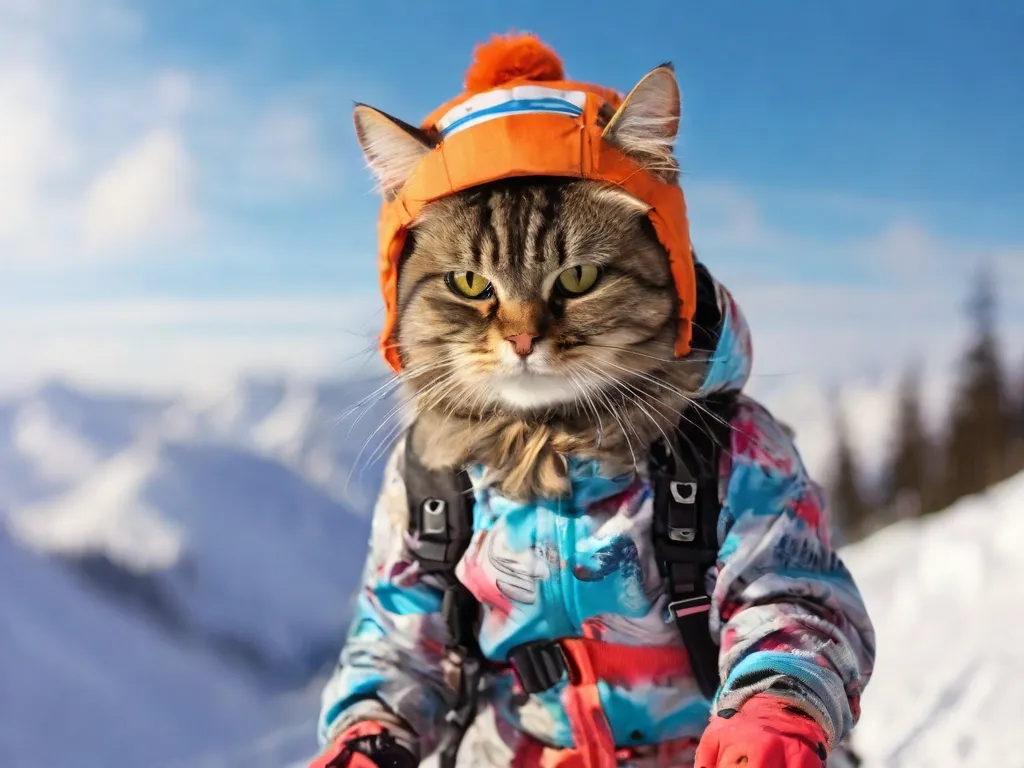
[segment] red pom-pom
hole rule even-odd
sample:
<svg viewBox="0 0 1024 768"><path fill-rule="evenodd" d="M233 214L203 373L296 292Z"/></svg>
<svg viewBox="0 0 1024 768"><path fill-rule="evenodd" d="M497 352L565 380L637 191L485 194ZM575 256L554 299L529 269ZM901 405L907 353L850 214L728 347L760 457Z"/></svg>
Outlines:
<svg viewBox="0 0 1024 768"><path fill-rule="evenodd" d="M495 35L489 42L479 45L475 51L474 60L465 76L465 88L470 92L485 91L515 80L542 81L552 81L563 80L565 76L562 63L557 54L532 34L510 34L505 36Z"/></svg>

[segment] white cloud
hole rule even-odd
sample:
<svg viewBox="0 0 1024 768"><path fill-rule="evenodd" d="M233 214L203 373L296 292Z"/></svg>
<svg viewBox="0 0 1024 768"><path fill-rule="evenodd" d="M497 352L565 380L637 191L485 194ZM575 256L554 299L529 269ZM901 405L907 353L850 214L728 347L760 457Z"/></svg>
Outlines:
<svg viewBox="0 0 1024 768"><path fill-rule="evenodd" d="M691 208L690 217L697 251L704 257L713 258L716 251L728 249L755 249L776 248L782 250L789 246L790 238L768 224L756 200L744 189L731 183L708 181L687 185L687 198Z"/></svg>
<svg viewBox="0 0 1024 768"><path fill-rule="evenodd" d="M157 76L154 86L157 111L170 118L177 118L186 112L191 105L195 97L193 80L187 73L177 70L166 70Z"/></svg>
<svg viewBox="0 0 1024 768"><path fill-rule="evenodd" d="M72 267L77 271L111 260L152 258L170 238L190 231L197 222L210 223L209 233L221 232L232 205L286 199L336 176L323 142L317 113L303 106L314 97L295 87L243 94L221 73L183 70L156 62L135 67L120 64L136 57L128 43L147 33L138 12L117 0L0 0L0 203L0 283L9 269L15 274ZM211 200L220 209L218 218L199 210L198 200ZM101 59L119 63L97 63L97 48L109 54Z"/></svg>
<svg viewBox="0 0 1024 768"><path fill-rule="evenodd" d="M51 201L47 198L49 189L61 173L71 168L75 157L74 143L64 130L57 105L57 87L52 76L40 66L29 61L0 67L0 190L0 244L8 245L31 234L32 225L42 217Z"/></svg>
<svg viewBox="0 0 1024 768"><path fill-rule="evenodd" d="M144 30L143 20L135 10L119 0L0 0L0 18L4 23L4 28L0 28L0 32L7 30L21 38L26 36L39 37L65 42L69 40L80 41L89 35L98 33L123 39L137 38Z"/></svg>
<svg viewBox="0 0 1024 768"><path fill-rule="evenodd" d="M284 372L301 375L340 375L384 370L375 346L382 319L380 298L374 293L315 299L137 300L11 306L0 304L0 389L22 386L56 375L102 387L172 390L221 386L242 373L255 371Z"/></svg>
<svg viewBox="0 0 1024 768"><path fill-rule="evenodd" d="M83 245L78 226L89 174L97 173L96 150L109 142L121 121L112 117L100 132L88 122L89 110L103 99L105 91L118 88L103 78L85 79L89 87L82 88L82 71L76 59L87 47L109 45L136 37L142 30L141 20L131 10L112 0L0 0L0 211L0 268L27 269L81 263Z"/></svg>
<svg viewBox="0 0 1024 768"><path fill-rule="evenodd" d="M196 216L191 201L192 162L179 135L173 131L158 129L149 133L115 160L111 166L100 175L88 190L84 208L84 231L86 243L90 248L102 251L115 250L152 242L187 231L194 224Z"/></svg>
<svg viewBox="0 0 1024 768"><path fill-rule="evenodd" d="M900 220L890 225L878 235L868 240L863 246L863 251L866 257L879 268L901 278L921 279L934 276L934 267L948 258L948 245L941 242L922 226L918 223L910 220Z"/></svg>
<svg viewBox="0 0 1024 768"><path fill-rule="evenodd" d="M262 330L277 328L283 329L301 327L321 332L333 332L346 322L361 325L382 319L382 302L374 291L364 294L340 295L327 298L253 298L219 299L144 298L113 301L66 302L56 306L25 305L17 306L0 306L0 328L22 322L34 330L61 331L66 335L78 337L118 330L130 331L201 327L235 331L258 327Z"/></svg>
<svg viewBox="0 0 1024 768"><path fill-rule="evenodd" d="M314 185L323 178L324 153L320 144L319 129L315 116L307 111L292 107L275 107L267 111L259 120L253 132L247 152L240 158L246 167L242 171L243 175L251 175L264 182L299 187Z"/></svg>

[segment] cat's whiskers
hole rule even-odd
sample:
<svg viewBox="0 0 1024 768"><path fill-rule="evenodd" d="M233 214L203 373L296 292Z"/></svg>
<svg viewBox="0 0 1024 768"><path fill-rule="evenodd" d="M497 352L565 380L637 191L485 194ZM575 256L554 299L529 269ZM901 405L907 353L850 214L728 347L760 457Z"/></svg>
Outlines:
<svg viewBox="0 0 1024 768"><path fill-rule="evenodd" d="M378 454L389 447L397 432L404 428L401 417L406 411L410 404L422 396L422 392L412 394L402 399L383 417L378 425L363 442L349 475L349 480L352 473L359 465L364 453L377 434L391 423L390 428L371 456L366 462L365 466L369 466L378 458ZM448 365L447 361L440 361L432 364L421 366L413 371L401 374L399 378L406 380L412 376L418 376L435 369L442 368ZM424 392L428 392L435 388L442 387L454 373L450 372L432 381Z"/></svg>
<svg viewBox="0 0 1024 768"><path fill-rule="evenodd" d="M724 426L729 426L725 420L702 405L696 395L688 393L649 373L627 368L609 360L604 360L605 364L630 376L634 376L671 392L679 397L696 410L707 414Z"/></svg>
<svg viewBox="0 0 1024 768"><path fill-rule="evenodd" d="M388 379L385 383L347 408L339 415L334 420L334 427L340 426L351 414L386 398L390 393L401 381L400 375L394 375ZM356 421L349 427L349 435L350 435Z"/></svg>
<svg viewBox="0 0 1024 768"><path fill-rule="evenodd" d="M686 393L651 374L627 368L610 361L602 361L622 371L628 375L639 377L672 392L682 399L689 407L687 411L691 410L702 416L707 416L732 432L740 431L725 419L711 410L701 403L697 396ZM691 424L700 428L704 428L707 422L699 424L688 416L686 411L680 411L681 418L685 419Z"/></svg>
<svg viewBox="0 0 1024 768"><path fill-rule="evenodd" d="M709 356L703 357L690 355L682 358L663 358L637 351L626 347L588 342L587 346L596 348L607 349L624 353L632 354L666 364L679 365L704 365L716 362L723 359Z"/></svg>
<svg viewBox="0 0 1024 768"><path fill-rule="evenodd" d="M583 405L585 411L588 404L598 425L597 444L599 448L604 440L605 431L603 421L598 410L591 397L587 387L582 378L570 371L570 384L582 394L585 399L584 401L577 399L577 406Z"/></svg>
<svg viewBox="0 0 1024 768"><path fill-rule="evenodd" d="M366 466L372 466L374 462L385 455L385 454L393 444L395 440L401 433L405 426L401 421L396 421L390 428L378 444L374 451L366 462Z"/></svg>
<svg viewBox="0 0 1024 768"><path fill-rule="evenodd" d="M334 426L340 426L352 413L359 411L357 417L351 422L346 437L350 437L355 427L361 420L371 405L381 401L390 396L397 387L412 377L420 375L443 365L443 362L433 362L414 367L392 376L383 384L351 406L335 419Z"/></svg>
<svg viewBox="0 0 1024 768"><path fill-rule="evenodd" d="M617 410L614 402L610 399L606 393L600 390L594 390L593 395L604 404L605 410L617 423L620 429L632 459L632 465L635 471L639 467L635 452L627 430L628 419L624 422ZM642 443L643 441L630 423L630 428L638 441Z"/></svg>
<svg viewBox="0 0 1024 768"><path fill-rule="evenodd" d="M445 397L449 394L448 388L456 375L456 371L453 367L446 372L434 379L425 387L413 396L417 410L422 411L435 410L445 402ZM448 406L454 408L454 401L450 401Z"/></svg>
<svg viewBox="0 0 1024 768"><path fill-rule="evenodd" d="M381 420L377 426L364 440L357 454L346 480L346 484L351 481L352 476L356 469L364 469L372 464L373 460L372 457L362 464L363 457L366 450L370 445L376 435L387 425L391 422L394 417L402 411L403 404L399 404L390 410ZM403 425L400 419L393 423L386 437L390 438L396 424L400 429ZM383 440L382 444L387 444L389 440Z"/></svg>
<svg viewBox="0 0 1024 768"><path fill-rule="evenodd" d="M433 367L438 368L450 367L448 371L433 380L423 389L410 395L401 405L396 407L382 422L374 433L382 429L387 422L411 403L414 407L424 410L434 410L439 405L445 394L444 390L454 378L456 373L447 360ZM388 431L366 463L371 466L388 448L406 426L400 419L394 422ZM360 456L374 435L370 435L360 452ZM447 415L444 423L447 423Z"/></svg>
<svg viewBox="0 0 1024 768"><path fill-rule="evenodd" d="M607 375L597 370L591 371L616 389L639 409L658 430L668 443L669 439L659 420L648 410L644 402L640 397L653 397L648 393L644 392L628 382ZM661 413L658 400L654 398L654 407Z"/></svg>

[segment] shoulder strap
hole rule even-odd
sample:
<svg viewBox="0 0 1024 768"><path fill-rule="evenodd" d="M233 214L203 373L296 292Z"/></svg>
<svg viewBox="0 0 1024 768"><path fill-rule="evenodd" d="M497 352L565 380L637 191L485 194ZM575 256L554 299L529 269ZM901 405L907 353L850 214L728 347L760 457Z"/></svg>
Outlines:
<svg viewBox="0 0 1024 768"><path fill-rule="evenodd" d="M666 584L670 611L689 655L694 676L703 694L711 699L719 687L718 646L709 632L708 619L711 602L705 587L706 572L718 559L717 525L720 512L719 489L719 470L721 453L729 444L729 422L734 404L734 397L703 399L688 410L676 431L675 446L667 446L663 440L653 444L649 459L649 471L654 501L652 536L660 573Z"/></svg>
<svg viewBox="0 0 1024 768"><path fill-rule="evenodd" d="M479 606L474 596L455 576L455 569L466 550L472 537L474 500L471 481L466 471L433 471L424 466L414 448L413 432L411 428L406 435L404 478L409 514L410 553L424 571L435 575L444 585L442 611L446 632L446 652L443 669L450 707L439 741L439 763L442 768L454 768L459 747L476 713L482 662L477 636Z"/></svg>

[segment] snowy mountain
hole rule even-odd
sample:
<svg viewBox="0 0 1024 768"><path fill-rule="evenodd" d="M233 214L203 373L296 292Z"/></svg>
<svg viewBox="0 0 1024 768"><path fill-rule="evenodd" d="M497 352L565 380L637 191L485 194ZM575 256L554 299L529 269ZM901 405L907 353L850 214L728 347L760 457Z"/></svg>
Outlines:
<svg viewBox="0 0 1024 768"><path fill-rule="evenodd" d="M356 510L365 511L375 494L382 463L379 447L397 425L394 399L379 379L313 383L275 378L239 380L231 389L198 397L157 398L88 392L59 381L0 401L0 511L38 502L65 492L94 471L103 462L147 436L189 438L239 445L250 452L265 455L294 469L307 480Z"/></svg>
<svg viewBox="0 0 1024 768"><path fill-rule="evenodd" d="M358 457L389 401L368 402L369 413L351 430L340 417L372 387L358 383L305 385L265 380L241 382L235 389L212 400L150 401L89 395L53 385L2 406L9 427L0 460L0 476L17 476L26 481L8 497L6 518L12 534L34 549L55 554L121 602L138 608L166 629L204 642L234 662L243 662L280 681L302 681L331 661L347 621L348 599L361 570L383 451L364 450L365 461Z"/></svg>
<svg viewBox="0 0 1024 768"><path fill-rule="evenodd" d="M336 658L365 554L370 512L384 456L373 433L394 402L374 396L351 415L345 413L379 386L381 382L301 383L251 379L211 398L152 398L91 393L55 383L0 402L0 581L0 663L0 766L22 766L237 765L272 768L310 751L319 685L311 680Z"/></svg>
<svg viewBox="0 0 1024 768"><path fill-rule="evenodd" d="M153 441L142 442L110 459L73 490L49 502L21 510L10 518L12 532L36 549L63 555L122 596L136 595L167 627L206 638L215 647L234 651L267 670L302 679L329 660L347 621L345 605L360 572L369 529L367 516L355 514L281 464L230 445L202 442ZM121 567L123 574L104 564ZM140 592L140 579L148 586Z"/></svg>
<svg viewBox="0 0 1024 768"><path fill-rule="evenodd" d="M165 416L163 432L231 442L292 467L307 480L357 511L369 511L375 498L386 447L401 424L390 389L382 379L308 382L280 379L243 379L229 390L204 399L183 399Z"/></svg>

